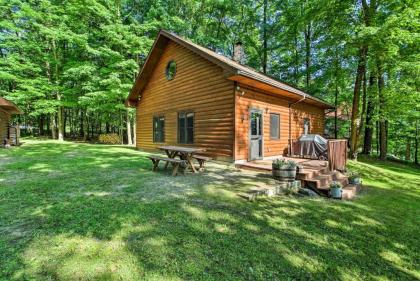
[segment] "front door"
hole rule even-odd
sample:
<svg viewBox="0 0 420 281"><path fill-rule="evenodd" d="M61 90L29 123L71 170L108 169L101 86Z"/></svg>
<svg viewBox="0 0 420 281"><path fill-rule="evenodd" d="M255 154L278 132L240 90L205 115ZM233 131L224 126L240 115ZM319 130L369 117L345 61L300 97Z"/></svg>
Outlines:
<svg viewBox="0 0 420 281"><path fill-rule="evenodd" d="M263 127L262 112L263 111L254 109L250 111L250 144L249 151L250 149L249 155L250 153L250 160L261 159L262 159L263 155L262 153L263 149L263 130L262 132Z"/></svg>

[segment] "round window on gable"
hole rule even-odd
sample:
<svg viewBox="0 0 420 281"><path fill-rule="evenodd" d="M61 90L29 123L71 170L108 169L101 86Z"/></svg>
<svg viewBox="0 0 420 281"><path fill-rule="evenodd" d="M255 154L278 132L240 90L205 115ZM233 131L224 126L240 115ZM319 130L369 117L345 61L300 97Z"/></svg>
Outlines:
<svg viewBox="0 0 420 281"><path fill-rule="evenodd" d="M173 80L176 74L176 62L173 60L172 60L168 62L166 69L166 76L167 80Z"/></svg>

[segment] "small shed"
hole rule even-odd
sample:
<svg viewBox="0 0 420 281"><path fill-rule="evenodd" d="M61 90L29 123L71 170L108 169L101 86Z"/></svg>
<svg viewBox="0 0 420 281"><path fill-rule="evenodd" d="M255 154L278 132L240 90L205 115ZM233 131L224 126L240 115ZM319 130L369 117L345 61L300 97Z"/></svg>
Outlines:
<svg viewBox="0 0 420 281"><path fill-rule="evenodd" d="M0 96L0 137L1 145L19 145L19 130L18 126L12 126L10 122L12 114L22 114L22 111L12 102Z"/></svg>

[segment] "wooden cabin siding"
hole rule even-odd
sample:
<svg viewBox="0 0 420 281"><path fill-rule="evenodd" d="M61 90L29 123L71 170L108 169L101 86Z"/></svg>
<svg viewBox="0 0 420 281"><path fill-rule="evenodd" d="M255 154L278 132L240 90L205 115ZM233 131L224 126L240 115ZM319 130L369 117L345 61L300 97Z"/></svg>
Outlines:
<svg viewBox="0 0 420 281"><path fill-rule="evenodd" d="M292 107L292 139L296 139L300 137L304 132L304 127L303 123L305 118L309 118L310 122L310 132L308 133L315 134L324 135L325 119L325 110L317 107L303 102L297 104Z"/></svg>
<svg viewBox="0 0 420 281"><path fill-rule="evenodd" d="M142 92L142 96L137 106L137 147L141 149L153 150L162 145L183 145L178 143L178 112L185 111L194 111L194 144L188 144L184 146L192 146L206 149L206 154L219 158L227 158L232 159L233 155L234 131L234 82L227 80L223 74L223 69L198 55L170 40L162 55L154 68L149 81ZM155 115L165 115L165 143L153 143L153 119ZM165 74L167 63L172 59L178 64L174 80L168 81Z"/></svg>
<svg viewBox="0 0 420 281"><path fill-rule="evenodd" d="M236 121L235 160L247 160L249 149L249 110L253 108L261 109L263 113L263 156L267 157L271 156L282 155L287 152L289 135L289 101L284 98L263 93L240 84L240 91L235 91L236 105L235 109L236 115ZM323 134L324 126L324 110L320 108L301 102L292 107L292 116L291 121L292 135L292 139L298 138L303 132L303 126L304 118L310 118L311 129L310 133L319 134ZM270 139L270 113L276 113L280 115L280 139ZM240 95L244 92L243 96Z"/></svg>
<svg viewBox="0 0 420 281"><path fill-rule="evenodd" d="M10 114L7 112L1 109L0 110L0 145L3 144L4 139L7 138L7 132L10 121Z"/></svg>

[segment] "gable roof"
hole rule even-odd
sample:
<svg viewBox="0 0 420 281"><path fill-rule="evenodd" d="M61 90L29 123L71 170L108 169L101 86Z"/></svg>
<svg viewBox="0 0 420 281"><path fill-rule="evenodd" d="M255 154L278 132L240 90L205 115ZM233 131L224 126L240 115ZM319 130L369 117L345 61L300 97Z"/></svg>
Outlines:
<svg viewBox="0 0 420 281"><path fill-rule="evenodd" d="M223 68L226 72L226 78L259 89L275 94L279 94L287 97L293 100L305 100L310 103L326 109L332 109L334 106L318 98L312 96L302 91L283 82L279 81L259 72L252 68L241 64L227 57L217 53L167 31L161 30L156 39L141 71L137 77L135 82L126 101L126 105L130 106L134 106L137 102L145 86L167 43L171 40L208 60L213 63Z"/></svg>
<svg viewBox="0 0 420 281"><path fill-rule="evenodd" d="M5 99L5 98L0 97L0 109L2 109L10 113L11 114L22 114L22 112L14 103L10 101Z"/></svg>

